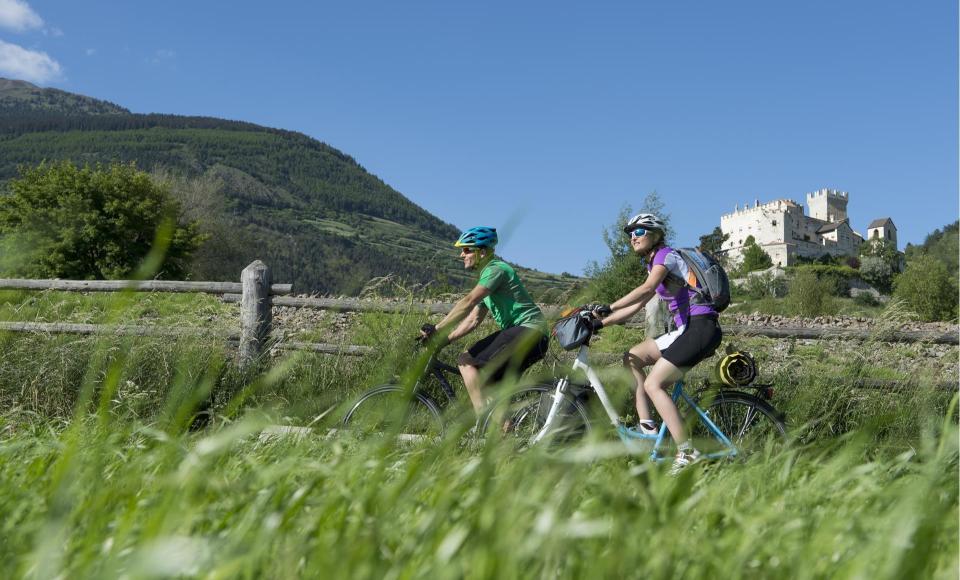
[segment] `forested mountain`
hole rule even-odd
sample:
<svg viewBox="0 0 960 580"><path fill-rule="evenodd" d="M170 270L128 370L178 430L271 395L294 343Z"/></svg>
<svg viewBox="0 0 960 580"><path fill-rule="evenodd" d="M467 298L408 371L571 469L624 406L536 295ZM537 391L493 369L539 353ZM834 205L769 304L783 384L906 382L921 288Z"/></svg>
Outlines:
<svg viewBox="0 0 960 580"><path fill-rule="evenodd" d="M958 275L960 257L960 236L958 232L960 228L960 221L956 221L941 228L937 229L926 237L923 244L915 246L908 243L905 249L906 259L908 263L912 260L922 255L928 255L942 262L953 276Z"/></svg>
<svg viewBox="0 0 960 580"><path fill-rule="evenodd" d="M199 220L211 237L197 257L193 278L236 280L242 267L258 257L273 267L275 281L293 282L296 291L355 294L372 278L391 274L410 283L437 281L461 288L468 278L455 258L452 243L459 230L429 213L362 168L352 157L306 135L241 122L202 117L133 114L117 105L53 89L42 89L24 82L0 79L0 183L17 176L17 166L66 159L79 163L133 162L169 184L172 192L182 201L188 218ZM530 272L535 286L558 285L561 278Z"/></svg>

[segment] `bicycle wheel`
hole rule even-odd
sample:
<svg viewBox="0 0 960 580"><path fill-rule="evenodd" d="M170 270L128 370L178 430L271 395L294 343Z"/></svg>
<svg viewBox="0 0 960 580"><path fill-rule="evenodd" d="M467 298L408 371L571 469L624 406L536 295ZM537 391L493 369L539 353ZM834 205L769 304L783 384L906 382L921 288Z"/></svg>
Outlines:
<svg viewBox="0 0 960 580"><path fill-rule="evenodd" d="M781 445L786 442L786 426L780 413L766 401L754 395L737 391L719 390L704 412L736 449L735 456L742 457L762 449L768 444ZM691 434L698 449L705 453L726 454L729 449L712 429L697 416L691 428Z"/></svg>
<svg viewBox="0 0 960 580"><path fill-rule="evenodd" d="M524 448L533 444L544 427L556 394L556 388L552 385L537 385L524 388L495 402L488 410L483 419L481 432L492 438L513 442L517 447ZM574 443L589 434L591 428L587 411L580 401L565 393L549 430L545 432L539 442L544 442L552 447Z"/></svg>
<svg viewBox="0 0 960 580"><path fill-rule="evenodd" d="M358 437L395 436L400 440L414 442L438 438L442 435L444 426L439 407L432 398L418 390L411 392L397 385L383 385L366 392L353 404L344 417L342 424L345 430Z"/></svg>

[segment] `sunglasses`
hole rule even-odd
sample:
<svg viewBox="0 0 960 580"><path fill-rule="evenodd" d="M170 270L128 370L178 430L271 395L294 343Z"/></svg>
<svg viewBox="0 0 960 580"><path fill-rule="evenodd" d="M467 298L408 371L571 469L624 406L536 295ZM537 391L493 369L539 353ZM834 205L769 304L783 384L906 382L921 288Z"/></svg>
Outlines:
<svg viewBox="0 0 960 580"><path fill-rule="evenodd" d="M633 229L630 233L630 239L642 237L649 231L641 227Z"/></svg>
<svg viewBox="0 0 960 580"><path fill-rule="evenodd" d="M461 252L468 255L473 253L477 251L478 249L479 248L465 246L460 248Z"/></svg>

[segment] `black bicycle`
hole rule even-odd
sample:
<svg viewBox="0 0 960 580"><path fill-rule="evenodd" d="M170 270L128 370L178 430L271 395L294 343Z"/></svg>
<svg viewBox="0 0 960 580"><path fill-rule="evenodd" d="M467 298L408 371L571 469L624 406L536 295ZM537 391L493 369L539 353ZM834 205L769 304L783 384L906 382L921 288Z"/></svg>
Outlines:
<svg viewBox="0 0 960 580"><path fill-rule="evenodd" d="M380 385L365 392L351 406L346 413L342 422L343 428L358 436L375 436L391 434L401 439L416 440L443 436L448 410L457 399L453 384L462 383L459 369L438 359L436 351L432 351L422 373L415 383L409 387L395 383Z"/></svg>

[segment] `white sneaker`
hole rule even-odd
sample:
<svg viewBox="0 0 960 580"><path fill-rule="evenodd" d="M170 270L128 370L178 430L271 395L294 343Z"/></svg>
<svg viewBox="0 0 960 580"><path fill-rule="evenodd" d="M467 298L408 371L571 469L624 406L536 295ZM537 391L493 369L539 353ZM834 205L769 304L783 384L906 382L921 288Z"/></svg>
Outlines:
<svg viewBox="0 0 960 580"><path fill-rule="evenodd" d="M682 451L678 452L673 463L669 473L672 476L676 476L686 467L701 460L701 453L695 449L690 450L692 451L686 452Z"/></svg>
<svg viewBox="0 0 960 580"><path fill-rule="evenodd" d="M655 435L659 433L659 428L654 422L649 422L654 426L650 427L645 426L645 422L638 422L636 430L645 435Z"/></svg>

